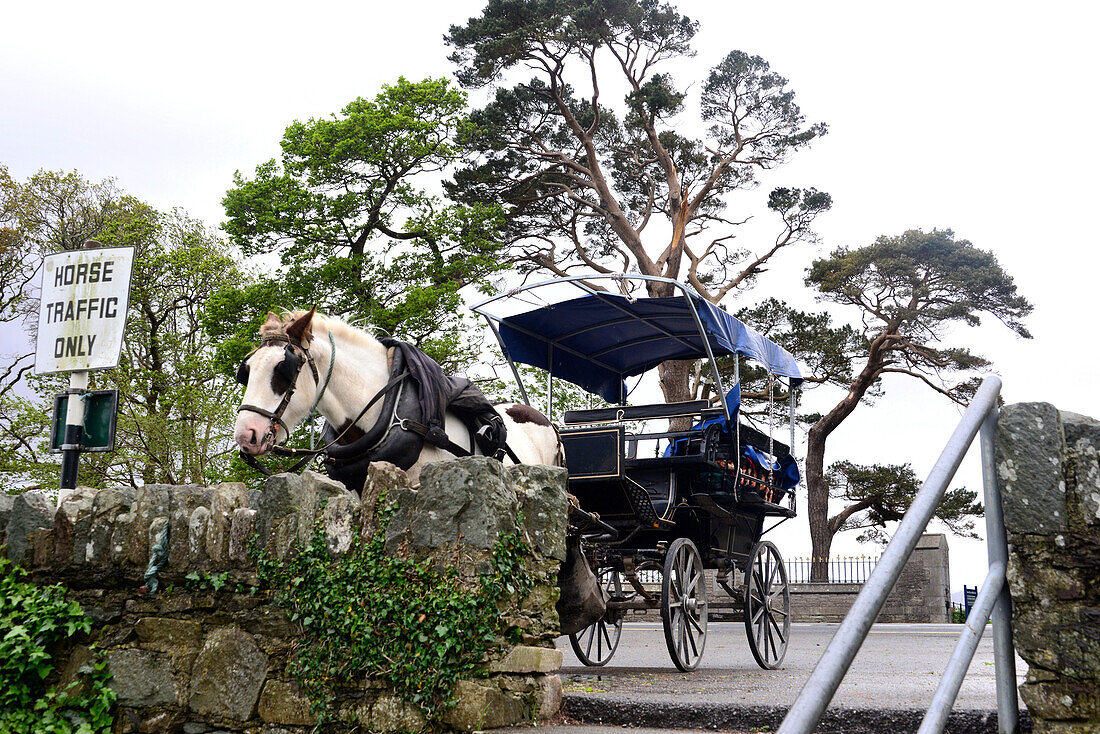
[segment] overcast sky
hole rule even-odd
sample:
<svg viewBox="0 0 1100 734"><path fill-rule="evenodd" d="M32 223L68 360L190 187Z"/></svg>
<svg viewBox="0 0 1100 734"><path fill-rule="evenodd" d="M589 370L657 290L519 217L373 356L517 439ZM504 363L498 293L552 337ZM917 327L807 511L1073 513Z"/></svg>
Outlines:
<svg viewBox="0 0 1100 734"><path fill-rule="evenodd" d="M979 247L992 250L1036 308L1028 323L1035 339L1023 342L995 322L955 334L956 342L991 358L1002 377L1007 402L1042 400L1079 413L1100 416L1094 300L1100 260L1092 214L1100 197L1096 86L1100 67L1094 35L1099 14L1091 3L935 2L910 3L780 2L748 3L683 0L679 10L701 22L696 58L677 68L695 95L709 68L733 48L762 56L790 82L808 119L827 121L831 133L775 174L769 183L817 187L834 195L834 209L819 221L823 247L789 254L747 299L775 296L808 305L800 273L814 254L914 228L949 227ZM288 122L334 113L356 96L373 96L383 83L452 73L442 37L448 27L478 13L481 2L406 0L400 3L16 3L4 8L5 39L0 48L0 160L20 180L40 169L76 169L92 181L113 176L120 187L160 208L179 207L215 226L224 217L220 202L236 169L246 173L278 152L278 141ZM920 385L895 380L874 407L861 407L832 438L828 460L910 463L924 476L959 417L958 410ZM953 588L978 582L985 572L984 546L952 539ZM808 552L804 514L775 534L787 557ZM981 486L977 462L971 455L954 485ZM833 546L840 553L868 553L847 537ZM830 394L813 399L825 408Z"/></svg>

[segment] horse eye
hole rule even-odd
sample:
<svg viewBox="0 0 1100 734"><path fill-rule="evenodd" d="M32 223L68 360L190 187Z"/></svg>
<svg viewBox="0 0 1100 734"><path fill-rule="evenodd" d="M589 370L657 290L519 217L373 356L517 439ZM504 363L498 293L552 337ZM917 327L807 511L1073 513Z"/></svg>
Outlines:
<svg viewBox="0 0 1100 734"><path fill-rule="evenodd" d="M244 386L247 386L249 378L249 368L247 360L243 360L238 369L236 375L236 382Z"/></svg>

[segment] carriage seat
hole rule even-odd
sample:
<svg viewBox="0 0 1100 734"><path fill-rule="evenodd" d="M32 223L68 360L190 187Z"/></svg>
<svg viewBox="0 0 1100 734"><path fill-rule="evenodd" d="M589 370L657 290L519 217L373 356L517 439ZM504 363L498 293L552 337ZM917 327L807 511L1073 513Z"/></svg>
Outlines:
<svg viewBox="0 0 1100 734"><path fill-rule="evenodd" d="M674 524L670 518L673 500L673 477L668 467L633 468L628 471L624 451L626 427L621 425L573 427L560 430L560 436L564 450L571 491L578 499L583 509L595 512L612 523L639 523L646 527L668 527Z"/></svg>

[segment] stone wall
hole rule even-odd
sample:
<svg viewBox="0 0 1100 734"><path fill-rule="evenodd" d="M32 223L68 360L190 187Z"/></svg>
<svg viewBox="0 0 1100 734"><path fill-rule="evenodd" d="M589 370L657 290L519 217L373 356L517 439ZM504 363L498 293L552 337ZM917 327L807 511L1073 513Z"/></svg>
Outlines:
<svg viewBox="0 0 1100 734"><path fill-rule="evenodd" d="M920 538L876 620L879 623L945 623L950 621L949 552L945 534L924 534ZM801 583L791 585L792 620L798 622L840 622L844 618L862 587L860 583Z"/></svg>
<svg viewBox="0 0 1100 734"><path fill-rule="evenodd" d="M843 620L862 587L862 583L821 583L807 582L790 585L792 622L821 622L838 623Z"/></svg>
<svg viewBox="0 0 1100 734"><path fill-rule="evenodd" d="M1097 452L1100 447L1100 421L1058 409L1046 402L1010 405L1002 410L997 433L995 459L997 480L1001 490L1009 548L1008 582L1013 600L1013 633L1016 650L1029 666L1026 682L1019 688L1037 732L1100 732L1100 466Z"/></svg>
<svg viewBox="0 0 1100 734"><path fill-rule="evenodd" d="M115 723L117 732L307 732L313 724L308 702L286 667L302 631L259 585L250 544L257 541L272 558L285 558L320 525L330 554L344 554L355 540L376 532L374 509L381 491L399 505L386 530L386 550L409 557L444 559L464 576L475 576L501 532L516 530L516 517L524 518L519 530L535 552L528 569L552 581L565 554L566 499L564 470L538 466L504 467L490 459L475 457L426 466L419 487L412 487L404 473L388 464L372 467L361 501L341 485L315 473L271 476L263 490L249 493L241 483L213 487L148 485L139 489L76 490L56 509L42 494L0 495L0 545L6 542L8 555L31 571L35 583L64 583L94 622L94 632L70 649L58 651L63 679L93 654L105 654L119 697ZM520 636L519 646L506 646L485 665L483 677L458 682L459 703L446 717L448 727L472 730L546 719L556 715L561 701L560 654L552 645L557 634L556 587L542 583L521 603L501 612ZM337 695L338 714L364 729L375 731L417 730L425 724L419 709L398 699L382 682L367 679ZM160 590L151 594L145 574L157 542L165 542L166 558L154 579Z"/></svg>

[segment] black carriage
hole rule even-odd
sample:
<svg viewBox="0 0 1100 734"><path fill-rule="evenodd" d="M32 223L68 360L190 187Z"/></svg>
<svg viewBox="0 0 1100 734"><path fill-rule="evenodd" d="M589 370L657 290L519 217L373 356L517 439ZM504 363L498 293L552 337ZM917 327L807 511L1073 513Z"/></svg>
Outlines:
<svg viewBox="0 0 1100 734"><path fill-rule="evenodd" d="M786 571L778 548L761 536L794 514L798 469L790 447L773 436L777 414L785 413L793 443L794 393L802 379L792 355L678 282L644 276L591 276L559 279L520 288L475 306L474 310L487 318L523 390L515 363L533 365L547 371L547 408L551 407L554 378L567 380L610 403L611 407L565 411L561 421L570 492L576 499L569 528L607 594L601 619L569 636L573 649L585 665L604 665L611 659L620 638L624 617L632 610L660 609L667 647L677 669L693 671L702 659L709 612L742 613L752 654L762 668L777 668L784 657L790 633L790 603ZM701 360L709 360L715 399L628 406L626 379L646 373L667 360ZM742 417L738 357L748 358L765 370L766 391L754 397L769 430L763 432ZM658 298L633 298L630 284L653 279L673 287L680 295ZM726 390L715 358L733 355L734 383ZM503 316L488 307L506 301L527 304L524 311ZM724 598L708 598L705 569L715 569L714 587L725 592ZM679 430L647 431L646 423L666 419ZM579 288L582 295L541 305L538 299L560 295ZM596 284L618 288L622 294L598 288Z"/></svg>

